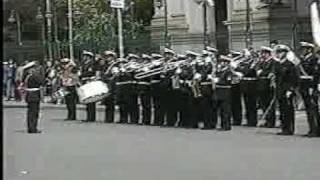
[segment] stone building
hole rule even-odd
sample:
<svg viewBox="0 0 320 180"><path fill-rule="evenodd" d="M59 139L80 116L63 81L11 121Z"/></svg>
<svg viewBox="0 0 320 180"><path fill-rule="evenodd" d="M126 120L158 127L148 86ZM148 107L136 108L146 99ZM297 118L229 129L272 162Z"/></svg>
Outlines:
<svg viewBox="0 0 320 180"><path fill-rule="evenodd" d="M209 39L210 44L217 47L222 53L227 51L228 49L239 50L249 46L257 48L263 45L267 45L273 40L278 40L282 43L285 43L294 47L294 42L298 42L303 39L304 40L312 41L309 12L309 5L312 0L249 0L249 7L246 0L215 0L213 7L207 6L207 19ZM203 40L204 34L203 7L195 2L197 0L167 0L168 14L168 31L170 35L170 39L171 47L179 53L183 53L186 50L191 49L195 51L200 51L204 46ZM151 25L152 31L152 37L154 42L159 44L160 50L164 45L164 7L159 8L155 6L155 14ZM246 28L248 23L251 28ZM154 0L155 2L160 0Z"/></svg>

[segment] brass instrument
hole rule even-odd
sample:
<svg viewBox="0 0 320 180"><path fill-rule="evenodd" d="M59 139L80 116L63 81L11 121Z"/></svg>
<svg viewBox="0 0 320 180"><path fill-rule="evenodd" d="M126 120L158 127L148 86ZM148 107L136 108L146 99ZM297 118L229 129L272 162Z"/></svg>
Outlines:
<svg viewBox="0 0 320 180"><path fill-rule="evenodd" d="M167 62L163 62L157 65L160 66L156 68L151 64L149 64L149 67L147 66L143 66L143 68L154 68L148 71L143 71L139 73L138 72L135 76L136 79L141 79L153 76L170 71L172 71L179 67L184 67L182 66L190 65L189 60L184 60L176 61L172 62L172 60Z"/></svg>
<svg viewBox="0 0 320 180"><path fill-rule="evenodd" d="M201 74L197 73L196 72L191 83L191 89L194 96L194 98L199 98L203 96L201 92Z"/></svg>

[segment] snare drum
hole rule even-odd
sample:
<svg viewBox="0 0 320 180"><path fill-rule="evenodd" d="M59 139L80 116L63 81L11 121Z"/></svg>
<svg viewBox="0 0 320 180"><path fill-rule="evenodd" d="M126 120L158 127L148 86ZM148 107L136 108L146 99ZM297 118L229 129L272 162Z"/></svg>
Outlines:
<svg viewBox="0 0 320 180"><path fill-rule="evenodd" d="M105 83L101 81L92 81L88 83L84 85L83 85L77 89L77 91L79 98L80 103L86 104L100 101L105 98L110 94L109 91L108 85Z"/></svg>

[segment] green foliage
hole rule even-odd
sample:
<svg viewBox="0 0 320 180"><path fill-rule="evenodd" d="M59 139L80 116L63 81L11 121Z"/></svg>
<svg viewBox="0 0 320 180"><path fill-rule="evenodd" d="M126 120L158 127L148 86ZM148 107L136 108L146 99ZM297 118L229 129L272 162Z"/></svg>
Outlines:
<svg viewBox="0 0 320 180"><path fill-rule="evenodd" d="M107 49L116 49L118 41L117 40L118 28L117 15L116 10L111 8L109 2L106 0L73 0L74 18L73 17L74 27L74 40L76 45L95 52L103 51ZM145 36L146 32L143 25L149 25L153 14L152 1L148 0L137 0L133 1L126 1L126 7L123 11L123 33L125 41L130 41L135 39L142 34ZM56 4L58 8L67 10L67 0L56 0Z"/></svg>

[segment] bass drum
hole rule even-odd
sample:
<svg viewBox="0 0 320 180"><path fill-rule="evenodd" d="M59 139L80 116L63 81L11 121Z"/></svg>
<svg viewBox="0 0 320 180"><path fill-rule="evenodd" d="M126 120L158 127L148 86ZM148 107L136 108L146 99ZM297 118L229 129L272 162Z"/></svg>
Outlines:
<svg viewBox="0 0 320 180"><path fill-rule="evenodd" d="M93 81L81 86L77 89L77 91L79 98L80 103L85 104L96 102L100 101L110 95L109 91L110 92L107 84L101 81Z"/></svg>

